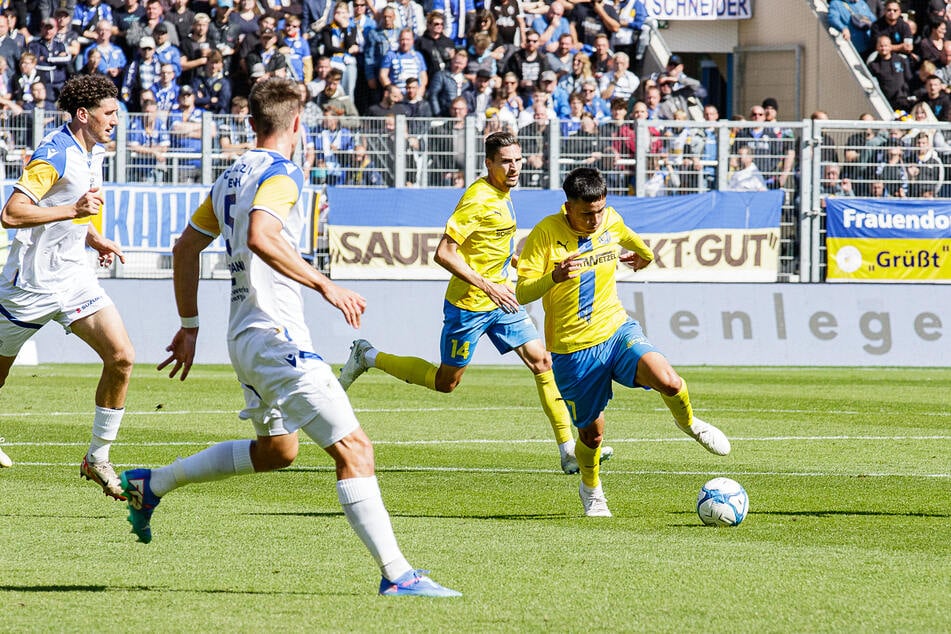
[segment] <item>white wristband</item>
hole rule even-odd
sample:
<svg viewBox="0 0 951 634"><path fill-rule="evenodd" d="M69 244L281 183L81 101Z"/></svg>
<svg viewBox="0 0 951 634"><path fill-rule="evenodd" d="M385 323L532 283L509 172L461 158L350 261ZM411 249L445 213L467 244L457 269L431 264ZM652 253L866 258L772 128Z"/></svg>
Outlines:
<svg viewBox="0 0 951 634"><path fill-rule="evenodd" d="M199 318L197 315L192 317L181 317L181 327L188 329L194 329L199 327Z"/></svg>

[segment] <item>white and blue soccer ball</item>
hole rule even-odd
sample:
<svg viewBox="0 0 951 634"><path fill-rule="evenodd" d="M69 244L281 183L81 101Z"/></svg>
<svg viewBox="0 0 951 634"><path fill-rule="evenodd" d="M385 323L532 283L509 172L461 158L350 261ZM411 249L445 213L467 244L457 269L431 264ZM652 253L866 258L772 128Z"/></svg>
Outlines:
<svg viewBox="0 0 951 634"><path fill-rule="evenodd" d="M746 491L739 483L729 478L719 477L705 483L698 494L697 505L697 512L701 520L705 525L716 526L737 526L743 521L749 509L749 499Z"/></svg>

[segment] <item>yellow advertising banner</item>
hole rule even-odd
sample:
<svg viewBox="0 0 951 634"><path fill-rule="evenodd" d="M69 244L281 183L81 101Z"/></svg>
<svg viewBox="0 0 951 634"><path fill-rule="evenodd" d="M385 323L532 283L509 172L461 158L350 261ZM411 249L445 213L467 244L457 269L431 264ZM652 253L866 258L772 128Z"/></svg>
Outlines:
<svg viewBox="0 0 951 634"><path fill-rule="evenodd" d="M827 279L831 281L914 282L951 282L951 239L940 238L928 239L828 238L826 243L828 252Z"/></svg>

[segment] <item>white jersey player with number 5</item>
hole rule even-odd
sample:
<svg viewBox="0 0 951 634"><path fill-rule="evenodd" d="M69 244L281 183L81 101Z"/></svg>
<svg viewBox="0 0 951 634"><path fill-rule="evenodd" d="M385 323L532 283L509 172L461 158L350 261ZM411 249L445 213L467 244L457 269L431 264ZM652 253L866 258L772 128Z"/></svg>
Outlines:
<svg viewBox="0 0 951 634"><path fill-rule="evenodd" d="M140 542L151 541L151 516L164 495L181 485L288 467L298 454L298 429L306 433L336 461L337 495L348 521L375 559L382 573L379 593L387 595L459 596L409 565L399 548L376 480L372 445L356 419L350 403L330 368L314 350L303 316L302 285L316 291L342 312L350 326L359 327L366 300L357 294L335 284L304 261L296 248L305 225L301 201L303 174L289 159L301 131L299 89L291 80L272 78L255 84L250 96L250 108L258 146L247 152L215 182L210 195L199 207L173 250L174 284L177 305L182 324L168 349L172 354L159 367L160 371L174 361L170 374L185 379L193 363L198 327L197 294L200 254L219 234L224 238L232 279L228 342L231 362L244 389L246 406L239 416L253 423L257 439L223 442L160 469L133 469L120 475L129 503L129 520Z"/></svg>

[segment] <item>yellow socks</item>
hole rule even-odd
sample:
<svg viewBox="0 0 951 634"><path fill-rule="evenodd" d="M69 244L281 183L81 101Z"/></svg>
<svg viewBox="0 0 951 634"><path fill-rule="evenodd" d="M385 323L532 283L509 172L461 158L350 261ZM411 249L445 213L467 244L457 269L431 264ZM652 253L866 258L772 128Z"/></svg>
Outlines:
<svg viewBox="0 0 951 634"><path fill-rule="evenodd" d="M595 450L589 447L579 440L575 446L575 456L578 463L582 482L588 487L592 489L596 487L600 484L599 474L600 464L601 444Z"/></svg>
<svg viewBox="0 0 951 634"><path fill-rule="evenodd" d="M682 385L678 393L673 396L668 396L661 394L663 399L670 410L678 426L683 430L688 430L691 426L693 418L693 414L686 382L682 378Z"/></svg>
<svg viewBox="0 0 951 634"><path fill-rule="evenodd" d="M438 368L424 359L413 357L398 356L378 351L374 367L394 377L409 383L435 390L435 378Z"/></svg>
<svg viewBox="0 0 951 634"><path fill-rule="evenodd" d="M549 420L555 436L556 442L560 445L567 442L572 441L571 423L570 416L557 388L554 378L553 372L550 370L541 374L534 375L537 390L542 407Z"/></svg>

